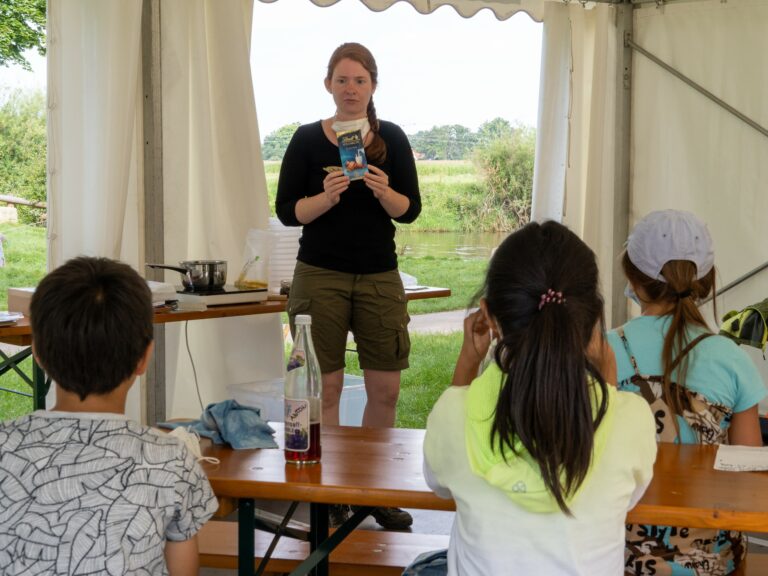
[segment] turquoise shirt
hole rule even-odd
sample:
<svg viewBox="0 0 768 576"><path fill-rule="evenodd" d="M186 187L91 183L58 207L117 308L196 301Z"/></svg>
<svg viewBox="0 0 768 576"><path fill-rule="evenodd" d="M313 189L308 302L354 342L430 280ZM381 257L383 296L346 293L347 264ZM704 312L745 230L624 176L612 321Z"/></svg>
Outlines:
<svg viewBox="0 0 768 576"><path fill-rule="evenodd" d="M711 402L724 405L737 413L751 408L766 396L766 388L756 367L746 352L728 338L716 335L700 341L689 354L689 361L685 384L688 389L700 393ZM642 316L629 321L623 328L632 352L637 362L640 373L644 375L663 375L662 354L663 343L670 321L670 316ZM616 356L618 375L618 388L622 390L637 392L638 388L628 380L634 375L634 370L621 339L613 329L608 334L608 340ZM695 436L683 419L679 418L682 443L696 443ZM689 330L691 340L705 331L696 327ZM725 427L730 423L724 422Z"/></svg>

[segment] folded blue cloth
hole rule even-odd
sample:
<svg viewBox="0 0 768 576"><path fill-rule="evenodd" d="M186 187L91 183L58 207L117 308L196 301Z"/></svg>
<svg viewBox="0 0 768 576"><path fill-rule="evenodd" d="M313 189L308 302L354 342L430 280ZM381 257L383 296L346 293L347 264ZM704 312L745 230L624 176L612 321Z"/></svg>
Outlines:
<svg viewBox="0 0 768 576"><path fill-rule="evenodd" d="M237 401L232 399L209 404L198 421L167 422L159 423L158 426L171 429L183 426L196 432L202 437L210 438L215 444L228 443L235 449L272 448L278 447L273 437L275 432L261 416L259 408L240 405Z"/></svg>

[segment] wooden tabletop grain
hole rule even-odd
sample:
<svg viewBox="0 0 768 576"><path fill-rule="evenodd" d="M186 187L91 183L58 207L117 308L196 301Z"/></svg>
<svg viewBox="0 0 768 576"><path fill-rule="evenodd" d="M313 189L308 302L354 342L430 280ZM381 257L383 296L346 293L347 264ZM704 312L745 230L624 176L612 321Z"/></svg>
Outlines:
<svg viewBox="0 0 768 576"><path fill-rule="evenodd" d="M323 426L323 455L321 464L300 467L285 463L282 450L236 450L206 445L203 454L221 459L220 465L203 465L218 496L242 497L442 510L454 510L454 502L436 497L425 484L422 474L422 458L423 430ZM627 522L717 528L768 532L768 473L724 472L712 469L717 446L681 445L661 443L659 447L653 480L642 500L628 515ZM278 445L282 446L282 425L276 424Z"/></svg>

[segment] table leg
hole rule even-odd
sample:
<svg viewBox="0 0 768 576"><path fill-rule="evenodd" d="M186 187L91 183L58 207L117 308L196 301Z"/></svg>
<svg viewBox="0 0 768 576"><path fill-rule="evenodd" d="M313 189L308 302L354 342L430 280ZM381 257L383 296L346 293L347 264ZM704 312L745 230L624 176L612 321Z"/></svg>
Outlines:
<svg viewBox="0 0 768 576"><path fill-rule="evenodd" d="M329 576L329 555L372 511L374 507L361 507L342 525L336 529L332 535L328 537L328 504L310 503L310 544L311 552L310 556L291 572L289 576Z"/></svg>
<svg viewBox="0 0 768 576"><path fill-rule="evenodd" d="M238 576L253 576L255 572L254 567L255 558L254 541L255 517L254 519L255 507L255 503L254 499L239 499L238 508Z"/></svg>
<svg viewBox="0 0 768 576"><path fill-rule="evenodd" d="M33 406L35 410L46 409L45 401L50 385L50 380L46 378L46 374L42 368L33 357L33 363L32 367L33 377Z"/></svg>

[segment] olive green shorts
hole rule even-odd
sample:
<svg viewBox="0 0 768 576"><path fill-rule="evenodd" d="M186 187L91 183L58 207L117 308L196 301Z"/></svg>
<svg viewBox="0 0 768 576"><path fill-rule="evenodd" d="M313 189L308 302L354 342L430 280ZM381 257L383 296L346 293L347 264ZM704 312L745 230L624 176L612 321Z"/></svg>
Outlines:
<svg viewBox="0 0 768 576"><path fill-rule="evenodd" d="M295 330L294 319L297 314L309 314L312 318L312 338L322 372L327 373L344 368L348 332L352 331L357 347L360 367L364 369L383 370L401 370L407 368L410 344L407 326L410 319L407 312L407 303L401 279L397 270L372 274L354 274L334 271L297 262L290 291L287 310L293 334Z"/></svg>

